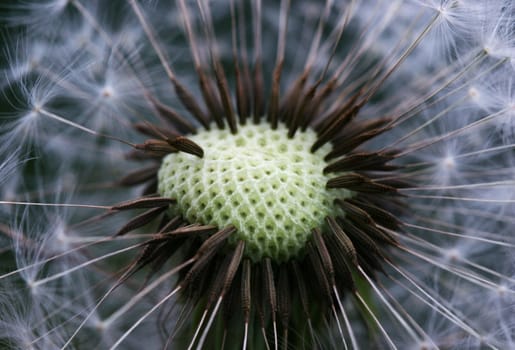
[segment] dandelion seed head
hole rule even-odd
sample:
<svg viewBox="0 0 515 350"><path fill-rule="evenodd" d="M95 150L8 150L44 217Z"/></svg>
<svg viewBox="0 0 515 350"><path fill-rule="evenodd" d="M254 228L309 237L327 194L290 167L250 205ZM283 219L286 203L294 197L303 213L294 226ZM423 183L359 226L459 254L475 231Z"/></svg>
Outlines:
<svg viewBox="0 0 515 350"><path fill-rule="evenodd" d="M9 10L0 16L8 25L0 105L9 109L0 115L0 242L0 262L7 266L0 276L0 346L31 348L222 348L355 348L512 348L514 341L512 258L515 197L513 147L513 60L514 55L513 5L507 1L286 1L140 1L26 0L0 7Z"/></svg>

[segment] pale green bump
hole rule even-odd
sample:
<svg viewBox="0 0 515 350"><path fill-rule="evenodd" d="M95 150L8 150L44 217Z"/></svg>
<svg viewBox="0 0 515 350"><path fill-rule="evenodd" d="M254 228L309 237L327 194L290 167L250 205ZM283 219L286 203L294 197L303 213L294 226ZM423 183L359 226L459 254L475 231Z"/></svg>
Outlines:
<svg viewBox="0 0 515 350"><path fill-rule="evenodd" d="M240 126L236 135L232 135L228 130L201 131L189 138L204 148L204 155L202 159L189 154L181 153L171 154L165 157L158 175L160 195L175 198L178 203L171 209L176 214L181 214L190 222L215 225L221 228L233 224L238 232L230 238L232 243L242 238L246 243L245 255L255 261L267 256L277 261L284 261L300 253L310 236L313 228L322 227L326 216L335 214L334 198L349 197L348 191L325 189L328 178L322 173L326 163L323 159L332 146L326 145L315 153L309 151L316 138L314 131L298 132L292 140L287 137L287 128L281 125L273 131L268 123L256 124Z"/></svg>

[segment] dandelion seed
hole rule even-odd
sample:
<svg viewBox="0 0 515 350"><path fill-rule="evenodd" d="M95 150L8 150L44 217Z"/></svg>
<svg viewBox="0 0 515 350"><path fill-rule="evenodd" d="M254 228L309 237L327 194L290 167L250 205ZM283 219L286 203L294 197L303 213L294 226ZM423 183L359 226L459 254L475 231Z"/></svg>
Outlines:
<svg viewBox="0 0 515 350"><path fill-rule="evenodd" d="M0 258L7 268L0 272L0 344L10 348L238 348L249 349L326 348L510 348L514 337L514 298L512 262L515 193L513 179L513 5L507 2L349 1L317 3L283 0L275 4L259 1L119 2L51 1L2 4L8 34L5 49L2 122L0 131L1 241ZM31 305L31 311L16 305Z"/></svg>

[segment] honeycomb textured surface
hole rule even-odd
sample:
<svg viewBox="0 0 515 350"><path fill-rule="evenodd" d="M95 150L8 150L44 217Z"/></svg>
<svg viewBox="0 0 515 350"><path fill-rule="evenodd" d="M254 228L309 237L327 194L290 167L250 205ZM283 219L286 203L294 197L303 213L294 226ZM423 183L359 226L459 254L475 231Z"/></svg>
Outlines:
<svg viewBox="0 0 515 350"><path fill-rule="evenodd" d="M245 255L256 262L267 256L276 261L285 261L302 251L314 228L324 226L325 216L334 214L335 208L333 202L336 197L348 197L350 193L340 190L329 190L325 188L328 178L322 172L327 163L322 159L330 150L332 146L326 145L315 153L309 151L316 138L314 131L297 132L294 138L288 139L286 126L281 125L273 131L268 123L239 126L238 133L234 135L227 130L213 129L209 131L202 130L188 137L203 148L205 156L201 159L190 154L180 153L170 154L164 158L158 174L159 191L162 196L174 198L178 201L171 209L174 215L180 214L190 222L215 225L221 228L234 224L238 232L230 238L232 243L242 238L246 243Z"/></svg>

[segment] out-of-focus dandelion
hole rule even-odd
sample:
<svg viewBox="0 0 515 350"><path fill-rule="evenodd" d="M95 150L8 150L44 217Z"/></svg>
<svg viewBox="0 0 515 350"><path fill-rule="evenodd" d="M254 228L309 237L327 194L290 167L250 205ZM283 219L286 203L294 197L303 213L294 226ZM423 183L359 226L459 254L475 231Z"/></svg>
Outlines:
<svg viewBox="0 0 515 350"><path fill-rule="evenodd" d="M481 348L504 349L515 347L513 270L515 181L514 112L515 9L509 1L218 1L28 1L3 5L2 109L0 136L0 233L2 268L0 276L0 345L13 349L118 348L252 349L323 348L405 348L416 349Z"/></svg>

